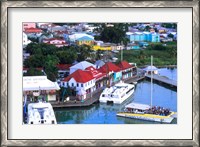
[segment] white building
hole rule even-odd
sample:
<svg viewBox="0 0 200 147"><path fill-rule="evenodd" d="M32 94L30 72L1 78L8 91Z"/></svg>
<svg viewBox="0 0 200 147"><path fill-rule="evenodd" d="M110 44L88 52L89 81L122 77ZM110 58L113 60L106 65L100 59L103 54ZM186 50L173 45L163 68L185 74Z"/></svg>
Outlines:
<svg viewBox="0 0 200 147"><path fill-rule="evenodd" d="M24 96L26 96L30 98L36 96L47 96L48 101L56 101L56 90L60 90L60 88L57 82L53 82L48 79L47 80L47 76L24 76L23 79L23 92Z"/></svg>
<svg viewBox="0 0 200 147"><path fill-rule="evenodd" d="M93 66L95 68L97 67L95 65L90 63L86 61L81 61L83 62L78 63L73 66L70 67L70 74L71 74L77 70L79 69L84 70L88 67L91 66Z"/></svg>
<svg viewBox="0 0 200 147"><path fill-rule="evenodd" d="M95 79L90 72L86 71L84 71L79 69L77 70L71 74L62 81L61 82L61 86L64 87L69 87L73 89L78 93L76 94L83 93L84 90L86 94L90 93L96 90L95 87ZM86 95L85 95L84 95L83 99L87 98L86 97Z"/></svg>

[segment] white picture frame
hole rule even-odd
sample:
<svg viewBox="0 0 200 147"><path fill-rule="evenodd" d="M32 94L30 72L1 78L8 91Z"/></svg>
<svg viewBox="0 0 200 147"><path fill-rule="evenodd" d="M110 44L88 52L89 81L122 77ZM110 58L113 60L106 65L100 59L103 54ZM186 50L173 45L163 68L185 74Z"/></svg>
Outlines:
<svg viewBox="0 0 200 147"><path fill-rule="evenodd" d="M179 146L183 145L186 146L199 146L199 138L198 140L199 132L199 77L199 12L199 8L198 1L155 1L140 1L142 2L134 1L68 1L34 1L36 2L28 1L2 1L1 4L1 11L6 13L1 13L1 66L2 70L1 75L1 133L2 137L1 146L33 146L37 145L42 146L72 145L77 146L97 146L101 145L106 146L131 146L135 145L154 146L161 146L159 145L172 146L170 145ZM13 105L9 105L10 100L13 95L11 90L12 84L9 82L13 80L13 78L9 78L10 73L9 70L13 71L12 67L17 68L11 65L10 58L13 57L8 55L13 51L8 49L13 46L10 43L8 29L10 19L15 15L9 15L9 10L13 8L17 8L18 10L23 8L27 9L35 7L45 8L57 8L61 9L74 8L80 8L82 7L86 9L109 8L122 8L126 11L128 11L128 8L143 9L152 8L158 8L161 10L167 8L176 8L178 11L185 8L191 8L192 28L192 55L191 59L192 67L192 87L189 87L193 90L191 92L192 94L191 99L192 107L192 125L190 126L192 134L191 138L169 138L157 139L152 137L146 138L114 138L110 139L104 138L62 138L60 139L51 137L49 138L29 138L25 139L21 137L10 138L10 134L12 130L9 126L11 122L9 120L11 116L12 111L8 109L12 106L15 107L17 112L17 107ZM105 130L110 128L105 125ZM49 129L47 125L45 129ZM20 76L19 73L16 77ZM78 17L76 21L80 19ZM169 126L163 126L167 128Z"/></svg>

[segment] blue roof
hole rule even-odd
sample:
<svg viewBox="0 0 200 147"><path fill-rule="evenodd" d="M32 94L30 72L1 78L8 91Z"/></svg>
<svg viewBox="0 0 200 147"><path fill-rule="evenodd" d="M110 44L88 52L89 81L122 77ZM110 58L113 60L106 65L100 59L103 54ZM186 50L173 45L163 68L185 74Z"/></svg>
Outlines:
<svg viewBox="0 0 200 147"><path fill-rule="evenodd" d="M83 36L85 37L82 37L76 40L80 41L84 41L87 40L88 41L95 40L87 36Z"/></svg>

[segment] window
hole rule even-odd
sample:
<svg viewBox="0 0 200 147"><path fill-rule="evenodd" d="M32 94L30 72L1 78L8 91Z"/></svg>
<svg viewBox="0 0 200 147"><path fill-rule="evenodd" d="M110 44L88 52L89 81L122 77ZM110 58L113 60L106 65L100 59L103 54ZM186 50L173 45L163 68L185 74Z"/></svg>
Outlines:
<svg viewBox="0 0 200 147"><path fill-rule="evenodd" d="M71 87L74 87L74 83L70 84L73 86Z"/></svg>
<svg viewBox="0 0 200 147"><path fill-rule="evenodd" d="M83 87L83 84L81 84L81 87Z"/></svg>
<svg viewBox="0 0 200 147"><path fill-rule="evenodd" d="M77 87L79 87L79 83L77 83Z"/></svg>

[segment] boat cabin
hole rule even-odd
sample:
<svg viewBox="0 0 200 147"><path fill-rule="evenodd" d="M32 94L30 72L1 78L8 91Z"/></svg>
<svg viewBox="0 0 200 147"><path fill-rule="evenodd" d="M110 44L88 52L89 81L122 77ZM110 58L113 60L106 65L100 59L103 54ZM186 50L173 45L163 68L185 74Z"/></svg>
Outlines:
<svg viewBox="0 0 200 147"><path fill-rule="evenodd" d="M131 103L126 106L125 107L125 112L132 112L136 113L136 112L140 113L144 113L146 111L150 109L150 106L148 105L136 103Z"/></svg>

